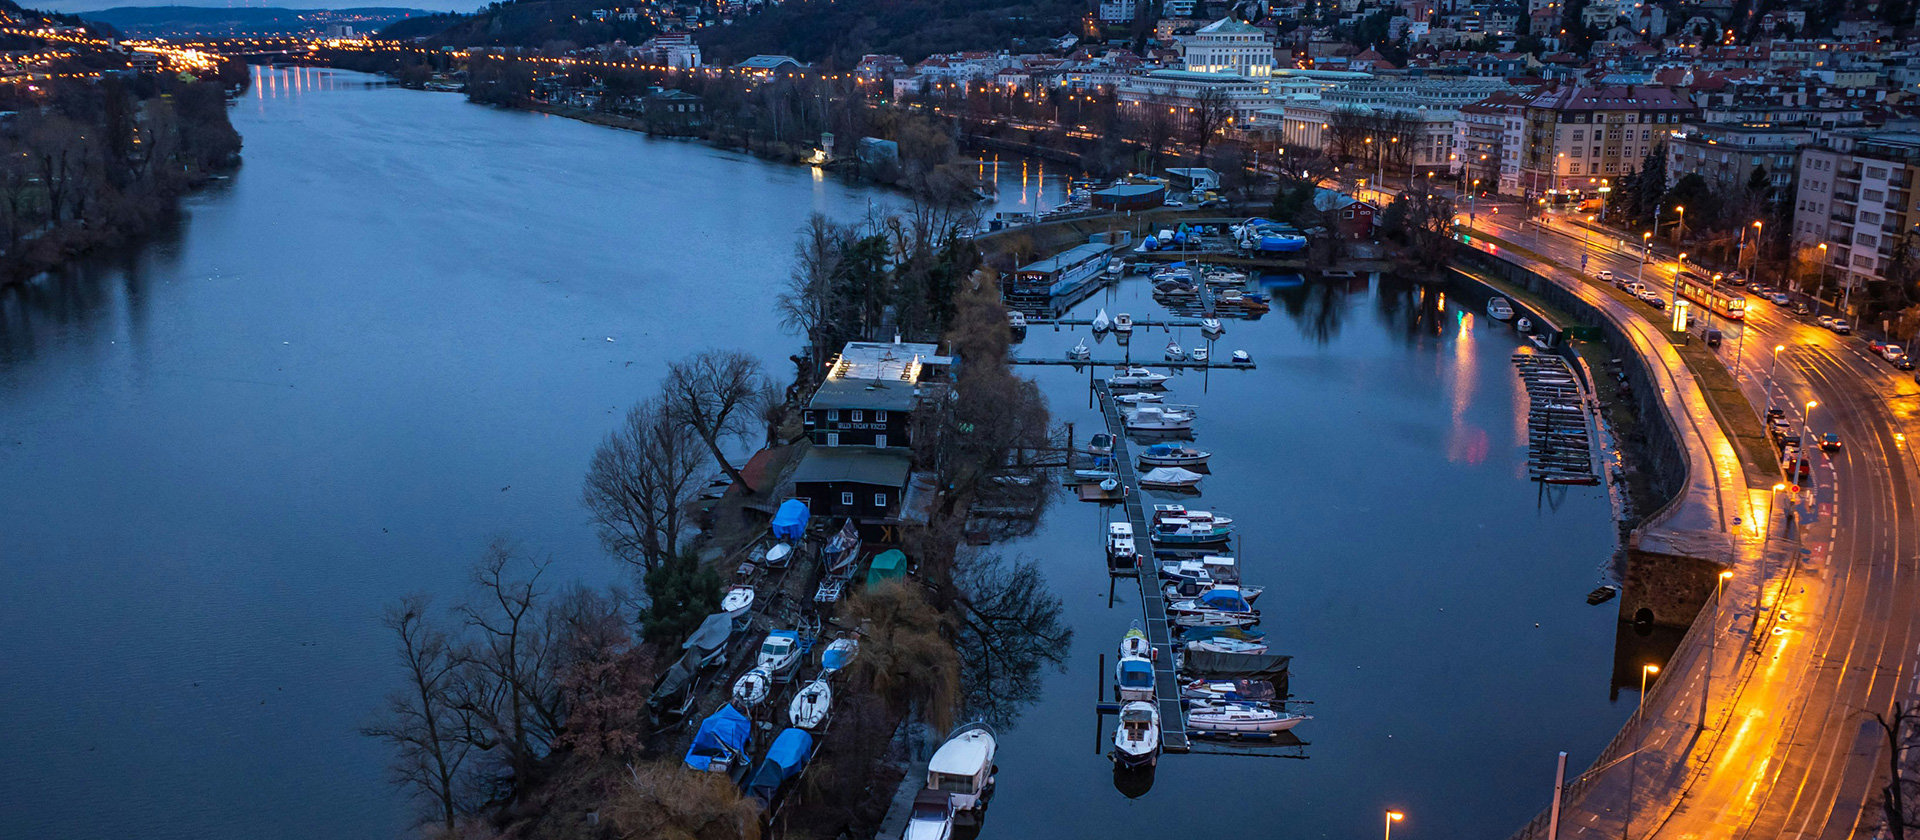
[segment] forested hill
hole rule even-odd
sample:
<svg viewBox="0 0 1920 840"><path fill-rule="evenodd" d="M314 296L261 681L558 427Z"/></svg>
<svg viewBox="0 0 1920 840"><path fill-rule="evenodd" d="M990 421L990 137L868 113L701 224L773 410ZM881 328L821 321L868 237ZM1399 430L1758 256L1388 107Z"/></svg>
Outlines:
<svg viewBox="0 0 1920 840"><path fill-rule="evenodd" d="M436 15L399 21L381 31L381 37L400 39L426 38L425 43L436 46L514 46L535 48L592 46L622 39L634 45L652 36L658 29L645 18L634 22L594 21L591 12L614 5L600 0L524 0L520 2L495 2L473 14Z"/></svg>
<svg viewBox="0 0 1920 840"><path fill-rule="evenodd" d="M850 68L866 53L895 54L913 62L935 53L988 49L1013 49L1016 39L1057 37L1082 31L1085 0L790 0L758 14L737 19L730 25L704 27L696 36L709 64L729 64L757 54L785 54L807 62L829 62L835 67Z"/></svg>

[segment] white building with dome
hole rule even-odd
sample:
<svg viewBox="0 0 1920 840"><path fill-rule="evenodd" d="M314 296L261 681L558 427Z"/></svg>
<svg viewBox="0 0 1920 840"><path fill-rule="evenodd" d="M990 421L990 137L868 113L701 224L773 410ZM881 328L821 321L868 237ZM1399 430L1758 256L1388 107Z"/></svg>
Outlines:
<svg viewBox="0 0 1920 840"><path fill-rule="evenodd" d="M1196 72L1223 73L1246 77L1264 78L1272 76L1274 65L1274 41L1264 30L1228 17L1209 24L1182 38L1181 43L1186 70Z"/></svg>

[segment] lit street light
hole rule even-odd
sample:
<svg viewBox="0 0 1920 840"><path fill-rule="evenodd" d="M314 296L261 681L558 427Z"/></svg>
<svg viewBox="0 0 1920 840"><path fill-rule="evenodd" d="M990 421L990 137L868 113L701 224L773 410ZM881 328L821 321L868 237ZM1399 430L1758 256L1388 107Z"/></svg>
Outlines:
<svg viewBox="0 0 1920 840"><path fill-rule="evenodd" d="M1659 666L1652 664L1646 664L1642 666L1641 675L1641 681L1639 702L1636 708L1636 719L1641 716L1644 708L1644 703L1646 688L1648 677L1659 672Z"/></svg>
<svg viewBox="0 0 1920 840"><path fill-rule="evenodd" d="M1401 812L1389 810L1385 812L1385 840L1390 840L1391 836L1391 829L1393 824L1404 819L1404 814Z"/></svg>
<svg viewBox="0 0 1920 840"><path fill-rule="evenodd" d="M1785 345L1781 344L1774 347L1772 353L1772 360L1769 371L1769 379L1770 383L1777 384L1777 380L1776 376L1779 353L1785 349Z"/></svg>
<svg viewBox="0 0 1920 840"><path fill-rule="evenodd" d="M1700 712L1699 728L1706 730L1707 709L1711 696L1711 677L1715 655L1717 651L1717 625L1721 615L1721 607L1724 584L1734 576L1731 570L1723 570L1717 575L1714 599L1714 623L1709 629L1709 650L1706 669L1703 678L1703 691Z"/></svg>

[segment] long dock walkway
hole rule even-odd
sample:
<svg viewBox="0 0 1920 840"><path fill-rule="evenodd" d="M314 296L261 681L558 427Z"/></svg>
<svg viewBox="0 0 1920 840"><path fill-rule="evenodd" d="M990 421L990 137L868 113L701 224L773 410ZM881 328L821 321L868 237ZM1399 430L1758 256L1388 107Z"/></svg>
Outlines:
<svg viewBox="0 0 1920 840"><path fill-rule="evenodd" d="M1174 663L1171 632L1157 569L1144 567L1136 578L1140 586L1146 633L1156 655L1154 660L1156 695L1161 721L1161 744L1164 752L1185 753L1191 751ZM1134 460L1131 456L1122 418L1108 382L1095 380L1094 387L1109 432L1113 438L1113 457L1117 478L1126 489L1124 506L1136 536L1146 548L1142 553L1145 563L1152 564L1151 533L1142 501Z"/></svg>

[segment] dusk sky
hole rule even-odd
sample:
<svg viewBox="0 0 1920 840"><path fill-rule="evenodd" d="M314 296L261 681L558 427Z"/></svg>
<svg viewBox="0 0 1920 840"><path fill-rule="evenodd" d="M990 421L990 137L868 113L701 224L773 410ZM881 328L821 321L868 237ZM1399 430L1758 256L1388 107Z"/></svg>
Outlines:
<svg viewBox="0 0 1920 840"><path fill-rule="evenodd" d="M217 8L270 7L280 4L260 3L181 3L164 0L42 0L25 4L29 7L53 12L78 13L117 7L193 6ZM336 8L381 7L415 8L436 11L470 11L486 4L472 0L421 0L404 3L371 3L352 0L300 0L287 8Z"/></svg>

